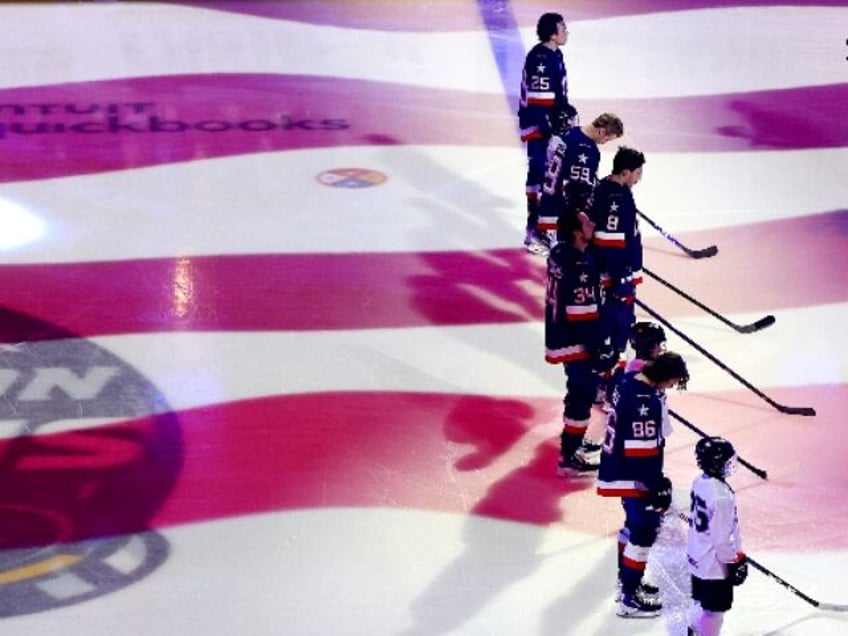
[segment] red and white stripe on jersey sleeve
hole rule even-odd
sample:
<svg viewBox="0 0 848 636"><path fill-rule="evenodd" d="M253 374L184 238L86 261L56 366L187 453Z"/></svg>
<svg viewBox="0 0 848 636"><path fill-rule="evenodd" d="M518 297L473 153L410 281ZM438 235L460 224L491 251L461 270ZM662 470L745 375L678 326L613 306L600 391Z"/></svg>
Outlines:
<svg viewBox="0 0 848 636"><path fill-rule="evenodd" d="M554 105L556 98L554 91L527 91L527 106L540 106L549 107Z"/></svg>
<svg viewBox="0 0 848 636"><path fill-rule="evenodd" d="M567 305L565 312L567 321L572 322L583 322L597 319L599 316L599 312L597 304L590 304L586 305Z"/></svg>
<svg viewBox="0 0 848 636"><path fill-rule="evenodd" d="M660 445L658 439L650 439L646 440L624 440L624 455L627 457L651 457L659 455Z"/></svg>
<svg viewBox="0 0 848 636"><path fill-rule="evenodd" d="M545 358L546 362L553 364L567 363L579 360L589 359L590 355L583 345L573 345L554 349L550 348L546 348Z"/></svg>
<svg viewBox="0 0 848 636"><path fill-rule="evenodd" d="M594 245L601 247L606 247L625 248L626 246L625 232L616 232L596 231L594 235Z"/></svg>
<svg viewBox="0 0 848 636"><path fill-rule="evenodd" d="M538 125L534 125L529 127L520 129L520 138L522 142L525 142L532 139L542 139L544 136L541 131Z"/></svg>
<svg viewBox="0 0 848 636"><path fill-rule="evenodd" d="M598 480L596 490L598 495L606 497L646 497L648 493L647 489L641 483L634 480L622 480L606 481Z"/></svg>

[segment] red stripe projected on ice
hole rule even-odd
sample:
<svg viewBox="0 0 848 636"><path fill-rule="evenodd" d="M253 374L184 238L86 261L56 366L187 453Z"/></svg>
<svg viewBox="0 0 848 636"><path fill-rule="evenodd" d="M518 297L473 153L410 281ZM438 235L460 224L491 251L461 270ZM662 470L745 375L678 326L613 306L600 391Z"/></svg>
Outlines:
<svg viewBox="0 0 848 636"><path fill-rule="evenodd" d="M520 144L515 118L503 96L358 80L288 75L208 74L125 79L0 90L0 150L5 158L0 183L87 174L247 154L311 148L392 145L435 144L512 147ZM848 123L840 107L848 101L848 84L718 96L611 101L625 122L629 141L646 152L723 151L833 147L848 145ZM610 100L577 102L584 115L610 109Z"/></svg>
<svg viewBox="0 0 848 636"><path fill-rule="evenodd" d="M593 480L558 480L551 475L558 449L557 427L549 437L538 429L561 420L561 400L413 393L328 393L268 398L193 410L180 414L187 460L173 495L154 523L167 525L217 516L243 515L270 509L345 506L384 506L422 508L480 515L539 525L565 523L571 529L603 534L609 531L604 515L585 514L599 505ZM747 519L773 518L775 506L795 508L789 520L782 516L780 533L748 523L746 539L753 546L817 549L847 545L842 533L814 533L808 519L823 514L835 523L848 512L848 505L838 489L819 489L821 483L842 483L843 452L828 442L841 421L836 415L848 407L848 390L839 393L828 386L777 390L774 396L785 402L811 401L821 414L798 438L798 419L761 406L756 397L736 392L707 397L674 392L668 397L674 407L717 435L730 435L743 457L770 471L770 483L741 470L734 480L738 488L747 485L743 512ZM686 488L694 465L691 455L694 435L680 425L670 439L667 463L676 488ZM784 439L796 438L798 463L787 465ZM595 411L591 434L597 437L602 429L602 414ZM722 421L715 421L717 399L721 404ZM793 487L791 503L781 485ZM796 477L802 466L805 474L801 484Z"/></svg>
<svg viewBox="0 0 848 636"><path fill-rule="evenodd" d="M542 320L544 261L517 248L479 252L441 252L217 256L47 265L9 265L0 267L5 289L1 306L58 325L56 331L8 316L0 328L0 340L7 342L62 338L69 332L82 336L172 331L275 330L321 330L517 323ZM645 263L672 282L722 313L771 310L844 301L848 272L848 247L842 228L848 226L848 211L838 212L680 236L686 243L717 242L721 253L708 263L690 259L661 237L648 239ZM640 297L666 315L694 315L700 311L650 279L640 287ZM829 259L814 258L793 245L816 244ZM754 258L761 267L740 270L738 264ZM788 296L784 291L787 281L799 281Z"/></svg>
<svg viewBox="0 0 848 636"><path fill-rule="evenodd" d="M572 530L608 534L606 516L586 513L600 505L593 480L566 480L554 478L561 400L445 394L329 392L265 398L217 405L80 432L21 438L1 444L7 468L0 504L12 505L18 500L65 517L70 540L275 511L334 506L405 507L479 515L543 526L564 523ZM819 486L843 480L843 452L830 441L841 421L837 415L848 407L848 391L834 391L832 387L805 387L777 392L781 401L811 400L822 415L810 424L758 405L757 399L738 392L711 396L672 393L671 405L715 434L730 434L741 455L770 471L769 483L741 470L732 481L746 492L740 512L747 519L773 519L776 507L789 513L780 515L779 533L767 524L746 523L746 539L751 546L816 549L846 545L844 532L816 532L815 527L830 528L848 513L848 505L840 489ZM677 488L686 488L693 474L692 433L678 426L666 449L668 471ZM24 517L18 517L14 528L5 528L6 536L32 543ZM602 427L602 414L597 410L590 428L595 436ZM787 459L784 440L793 439L793 459ZM718 402L722 405L720 422L714 416Z"/></svg>

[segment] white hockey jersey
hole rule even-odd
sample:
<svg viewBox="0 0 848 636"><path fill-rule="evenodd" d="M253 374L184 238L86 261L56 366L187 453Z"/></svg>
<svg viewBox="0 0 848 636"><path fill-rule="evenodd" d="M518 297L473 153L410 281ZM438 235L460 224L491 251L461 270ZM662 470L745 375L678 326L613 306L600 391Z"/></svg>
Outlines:
<svg viewBox="0 0 848 636"><path fill-rule="evenodd" d="M727 564L737 562L737 555L742 552L741 540L734 492L728 484L718 479L702 474L693 481L691 492L690 525L688 533L687 554L691 574L702 579L722 579L727 577Z"/></svg>

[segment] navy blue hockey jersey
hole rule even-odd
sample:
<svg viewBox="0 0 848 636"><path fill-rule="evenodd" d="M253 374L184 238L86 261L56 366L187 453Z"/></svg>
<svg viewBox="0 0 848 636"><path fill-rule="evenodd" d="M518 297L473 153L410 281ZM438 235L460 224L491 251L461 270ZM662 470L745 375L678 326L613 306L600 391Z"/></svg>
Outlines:
<svg viewBox="0 0 848 636"><path fill-rule="evenodd" d="M597 182L597 172L600 160L600 152L596 143L577 126L568 129L562 136L555 135L551 137L548 147L546 170L542 186L541 210L537 227L541 230L557 230L559 217L567 211L590 211L593 193Z"/></svg>
<svg viewBox="0 0 848 636"><path fill-rule="evenodd" d="M627 374L615 391L613 397L613 410L609 413L601 457L597 483L597 493L602 496L621 497L646 497L657 485L663 473L663 454L664 442L663 427L664 405L662 395L657 389L641 380L641 374Z"/></svg>
<svg viewBox="0 0 848 636"><path fill-rule="evenodd" d="M547 278L545 320L545 360L551 364L564 363L591 358L605 337L600 318L600 281L596 263L590 248L583 252L566 243L558 243L551 251L547 263Z"/></svg>
<svg viewBox="0 0 848 636"><path fill-rule="evenodd" d="M518 115L520 131L522 141L537 138L547 138L551 133L552 113L558 110L567 110L571 108L568 101L567 86L567 74L562 53L559 49L552 49L539 42L531 49L526 58L522 74Z"/></svg>
<svg viewBox="0 0 848 636"><path fill-rule="evenodd" d="M637 210L631 189L607 177L599 182L594 191L590 216L596 225L593 242L601 274L602 286L615 288L620 298L632 301L635 285L641 282L642 254L643 252L637 217Z"/></svg>

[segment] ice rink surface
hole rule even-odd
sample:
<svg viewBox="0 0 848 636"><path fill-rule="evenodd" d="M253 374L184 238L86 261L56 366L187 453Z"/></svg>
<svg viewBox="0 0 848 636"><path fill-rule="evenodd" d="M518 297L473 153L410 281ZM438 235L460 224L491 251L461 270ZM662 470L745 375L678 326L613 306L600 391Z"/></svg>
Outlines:
<svg viewBox="0 0 848 636"><path fill-rule="evenodd" d="M626 620L615 617L615 548L622 515L618 502L597 497L592 481L554 477L564 384L562 371L542 359L544 261L523 251L525 157L514 112L521 67L541 12L565 12L571 34L565 51L571 98L584 121L611 110L625 121L624 143L647 153L644 177L634 192L641 210L689 247L719 246L715 258L693 260L644 223L646 266L739 325L775 315L776 324L753 334L739 334L650 278L639 298L757 390L747 387L673 332L668 346L686 357L692 376L688 392L669 395L670 407L703 430L730 438L744 459L768 472L768 481L741 467L734 477L745 551L820 603L848 603L848 553L844 415L848 407L848 119L847 6L843 3L579 1L562 8L538 2L242 1L0 3L6 31L0 63L0 273L0 359L2 467L0 502L0 631L5 635L425 635L684 635L688 591L683 522L670 514L650 559L649 576L660 587L666 611L656 620ZM848 633L848 614L824 611L754 570L725 619L725 635L831 636ZM697 434L678 424L665 455L678 507L686 508ZM816 417L781 414L774 406L813 406ZM610 170L614 145L602 147L601 175ZM604 426L598 409L591 430Z"/></svg>

